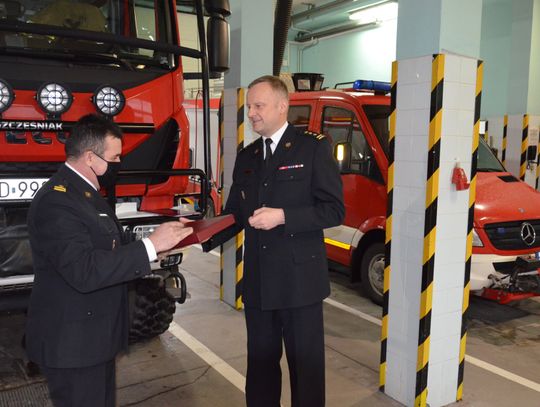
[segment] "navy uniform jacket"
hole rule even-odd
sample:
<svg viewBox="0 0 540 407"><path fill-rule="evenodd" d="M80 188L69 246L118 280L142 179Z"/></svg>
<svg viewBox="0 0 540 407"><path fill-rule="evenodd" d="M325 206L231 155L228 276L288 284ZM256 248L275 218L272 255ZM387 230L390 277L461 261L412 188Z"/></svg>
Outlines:
<svg viewBox="0 0 540 407"><path fill-rule="evenodd" d="M35 277L29 308L26 335L27 352L30 359L38 364L56 368L72 368L92 366L113 359L120 350L128 346L128 307L126 282L150 273L149 259L144 244L140 241L123 244L121 229L113 212L104 199L83 179L64 165L38 192L31 205L28 217L28 227L33 258Z"/></svg>
<svg viewBox="0 0 540 407"><path fill-rule="evenodd" d="M275 150L268 168L263 163L264 147L261 137L240 152L237 156L233 176L233 182L226 206L226 212L234 214L237 227L235 232L245 228L244 269L242 295L246 306L265 310L291 308L309 305L322 300L330 294L327 259L324 244L323 229L341 224L344 216L344 210L341 177L332 155L331 146L324 136L300 133L293 126L289 125ZM267 231L254 229L249 224L248 219L255 210L264 206L284 209L285 223Z"/></svg>

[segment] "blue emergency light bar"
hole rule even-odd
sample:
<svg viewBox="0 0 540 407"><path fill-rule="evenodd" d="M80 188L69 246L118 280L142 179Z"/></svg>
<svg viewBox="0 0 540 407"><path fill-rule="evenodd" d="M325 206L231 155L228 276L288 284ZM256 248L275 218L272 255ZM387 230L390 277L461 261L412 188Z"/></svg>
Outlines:
<svg viewBox="0 0 540 407"><path fill-rule="evenodd" d="M356 80L353 84L353 89L356 90L371 91L378 92L382 92L389 93L391 89L391 85L389 82L385 82L368 80Z"/></svg>

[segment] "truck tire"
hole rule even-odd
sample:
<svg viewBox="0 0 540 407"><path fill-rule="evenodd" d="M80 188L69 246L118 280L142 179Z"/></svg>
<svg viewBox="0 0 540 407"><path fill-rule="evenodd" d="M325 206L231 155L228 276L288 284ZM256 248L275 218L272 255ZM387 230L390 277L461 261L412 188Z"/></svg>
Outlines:
<svg viewBox="0 0 540 407"><path fill-rule="evenodd" d="M363 290L375 304L382 305L383 303L384 266L385 256L383 243L375 243L367 248L362 258L361 267L361 285Z"/></svg>
<svg viewBox="0 0 540 407"><path fill-rule="evenodd" d="M161 277L155 275L154 277L135 280L133 289L129 293L130 310L129 311L130 319L129 342L133 343L138 341L150 339L161 334L166 331L172 321L175 310L175 299L166 289L164 281Z"/></svg>

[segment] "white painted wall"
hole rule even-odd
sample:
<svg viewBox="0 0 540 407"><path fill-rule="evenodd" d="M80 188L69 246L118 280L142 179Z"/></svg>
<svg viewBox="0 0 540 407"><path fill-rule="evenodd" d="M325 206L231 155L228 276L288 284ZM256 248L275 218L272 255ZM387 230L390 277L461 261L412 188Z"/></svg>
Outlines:
<svg viewBox="0 0 540 407"><path fill-rule="evenodd" d="M324 87L332 87L339 82L353 81L357 79L365 79L385 81L390 81L391 71L391 64L396 58L396 41L397 19L386 21L377 26L362 29L326 38L320 39L316 45L309 47L309 41L301 45L295 44L289 44L289 50L284 58L290 64L283 71L294 72L299 71L299 55L301 59L300 67L303 72L310 72L323 73L325 77Z"/></svg>

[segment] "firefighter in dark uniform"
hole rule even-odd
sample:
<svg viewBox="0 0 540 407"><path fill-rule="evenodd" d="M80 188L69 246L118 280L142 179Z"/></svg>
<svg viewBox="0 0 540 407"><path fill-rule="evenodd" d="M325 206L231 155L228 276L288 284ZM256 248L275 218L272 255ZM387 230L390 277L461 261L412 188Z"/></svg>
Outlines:
<svg viewBox="0 0 540 407"><path fill-rule="evenodd" d="M113 182L120 163L122 136L120 129L107 119L89 115L79 119L65 145L67 161L37 193L30 207L28 225L34 265L35 279L30 301L26 334L26 345L29 359L39 365L47 380L52 401L56 407L115 407L115 356L128 346L128 307L126 282L151 273L149 262L156 259L158 253L169 250L193 230L179 222L167 222L158 227L152 235L141 241L127 242L113 210L98 192L98 188Z"/></svg>
<svg viewBox="0 0 540 407"><path fill-rule="evenodd" d="M281 375L280 363L283 340L289 368L293 407L317 407L325 404L324 343L322 301L330 292L327 262L322 229L341 224L344 214L341 179L328 140L322 135L300 132L287 122L288 104L288 90L278 77L264 76L252 82L248 87L247 100L248 116L254 131L262 136L239 153L236 159L232 184L225 211L235 215L236 227L214 237L204 249L210 249L240 230L245 229L244 268L242 298L244 303L248 338L248 362L246 386L246 400L249 407L280 407Z"/></svg>

